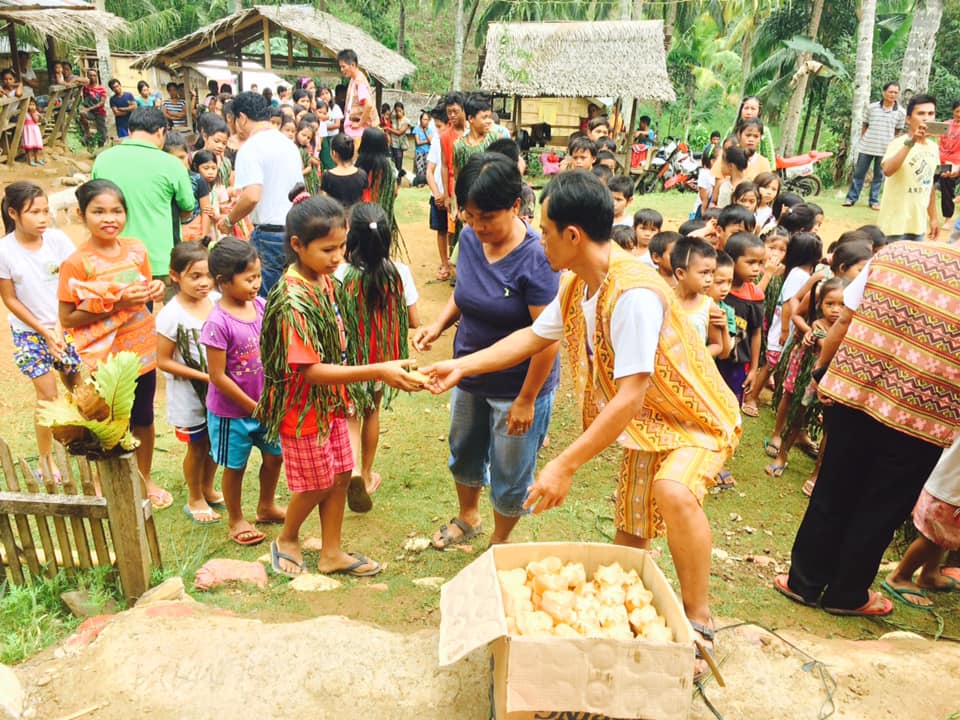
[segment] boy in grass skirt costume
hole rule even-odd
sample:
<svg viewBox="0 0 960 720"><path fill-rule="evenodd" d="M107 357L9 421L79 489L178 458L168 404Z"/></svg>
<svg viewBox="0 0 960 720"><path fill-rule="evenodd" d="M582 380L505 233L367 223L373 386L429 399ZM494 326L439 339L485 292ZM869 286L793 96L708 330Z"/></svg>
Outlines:
<svg viewBox="0 0 960 720"><path fill-rule="evenodd" d="M315 507L320 511L322 546L318 567L319 572L364 577L378 574L381 565L359 553L345 553L341 547L341 530L348 485L353 463L345 416L355 407L349 391L358 383L379 380L397 389L414 390L421 386L404 370L410 360L356 366L350 364L348 337L339 286L332 276L344 255L347 221L341 206L331 198L311 198L300 185L291 193L294 204L286 220L286 248L295 260L269 294L264 314L261 351L266 383L255 414L271 438L279 438L288 486L292 494L283 528L271 547L271 565L275 572L293 577L306 571L299 542L299 528Z"/></svg>

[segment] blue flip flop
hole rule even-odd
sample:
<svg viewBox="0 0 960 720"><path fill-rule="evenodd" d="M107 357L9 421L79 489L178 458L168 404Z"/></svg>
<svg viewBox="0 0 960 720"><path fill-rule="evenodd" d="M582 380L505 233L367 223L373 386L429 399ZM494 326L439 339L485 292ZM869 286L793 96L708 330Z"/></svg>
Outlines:
<svg viewBox="0 0 960 720"><path fill-rule="evenodd" d="M913 603L908 599L908 596L927 598L927 594L923 589L916 590L909 588L896 588L885 580L880 584L884 590L892 595L894 599L909 607L929 612L934 610L934 605L930 605L926 606Z"/></svg>
<svg viewBox="0 0 960 720"><path fill-rule="evenodd" d="M346 567L325 573L331 575L344 575L352 577L371 577L381 572L382 566L375 561L372 561L362 554L357 552L350 552L347 554L356 559L356 562ZM373 569L365 571L359 571L360 568L368 564L374 565Z"/></svg>
<svg viewBox="0 0 960 720"><path fill-rule="evenodd" d="M279 551L276 539L271 544L270 548L271 552L271 569L277 574L292 578L298 577L306 571L304 562L299 562L294 558L287 554ZM279 565L281 559L289 562L299 567L300 572L296 573L285 571Z"/></svg>

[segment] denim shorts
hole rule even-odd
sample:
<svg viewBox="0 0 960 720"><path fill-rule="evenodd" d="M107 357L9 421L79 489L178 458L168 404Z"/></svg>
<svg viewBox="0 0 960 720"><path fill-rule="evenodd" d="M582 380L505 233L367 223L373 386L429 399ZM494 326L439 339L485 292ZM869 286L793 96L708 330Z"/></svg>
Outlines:
<svg viewBox="0 0 960 720"><path fill-rule="evenodd" d="M266 298L270 290L280 279L287 265L285 251L285 232L268 232L256 226L250 236L250 242L257 251L261 261L262 282L259 295Z"/></svg>
<svg viewBox="0 0 960 720"><path fill-rule="evenodd" d="M266 429L256 420L250 417L242 418L222 418L208 411L207 416L207 426L211 445L210 454L218 466L240 471L246 467L253 447L258 447L263 455L282 455L279 443L268 442L266 438Z"/></svg>
<svg viewBox="0 0 960 720"><path fill-rule="evenodd" d="M496 512L507 517L517 517L526 513L522 507L528 491L534 480L538 452L548 429L552 408L554 392L545 393L536 400L532 425L524 435L513 436L507 433L507 420L513 400L486 398L455 388L451 395L450 407L451 417L449 436L450 456L447 462L457 484L473 487L490 486L491 502Z"/></svg>

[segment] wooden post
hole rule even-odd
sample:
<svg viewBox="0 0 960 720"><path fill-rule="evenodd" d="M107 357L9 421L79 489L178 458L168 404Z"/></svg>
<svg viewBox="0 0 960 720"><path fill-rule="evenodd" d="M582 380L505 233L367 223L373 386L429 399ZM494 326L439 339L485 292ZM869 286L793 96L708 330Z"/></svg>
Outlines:
<svg viewBox="0 0 960 720"><path fill-rule="evenodd" d="M263 17L263 32L264 54L263 67L268 71L272 70L272 63L270 43L270 24L268 18Z"/></svg>
<svg viewBox="0 0 960 720"><path fill-rule="evenodd" d="M292 34L288 31L286 36L287 40L287 64L288 68L293 68L293 39Z"/></svg>
<svg viewBox="0 0 960 720"><path fill-rule="evenodd" d="M98 461L103 492L107 501L111 533L124 596L130 601L140 597L149 587L150 573L150 552L146 538L142 486L133 454L127 454L117 458L109 458Z"/></svg>
<svg viewBox="0 0 960 720"><path fill-rule="evenodd" d="M238 44L236 49L237 61L237 65L239 69L237 73L237 89L238 93L244 91L243 64L243 51L242 46Z"/></svg>
<svg viewBox="0 0 960 720"><path fill-rule="evenodd" d="M636 117L638 105L638 98L633 98L631 108L630 120L627 129L624 154L624 161L623 166L625 175L629 175L631 170L630 164L631 158L632 148L636 122Z"/></svg>

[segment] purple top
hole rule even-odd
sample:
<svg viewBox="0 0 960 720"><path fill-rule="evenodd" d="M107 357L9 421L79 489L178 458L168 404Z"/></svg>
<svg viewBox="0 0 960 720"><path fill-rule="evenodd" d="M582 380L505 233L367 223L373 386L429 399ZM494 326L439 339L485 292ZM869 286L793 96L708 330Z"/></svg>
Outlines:
<svg viewBox="0 0 960 720"><path fill-rule="evenodd" d="M487 260L480 241L469 226L464 227L459 240L459 254L454 299L461 313L460 323L454 340L454 356L459 357L487 347L517 330L531 326L533 321L529 311L529 306L547 306L558 293L559 274L550 268L536 230L527 225L526 234L522 242L506 256L492 263ZM511 399L517 396L523 385L529 365L528 360L508 369L494 373L464 378L459 384L460 389L482 397L497 399ZM552 391L558 383L559 358L542 387L539 395Z"/></svg>
<svg viewBox="0 0 960 720"><path fill-rule="evenodd" d="M215 304L201 330L200 343L206 347L226 351L226 373L253 401L259 401L264 385L264 374L260 353L260 337L266 299L258 297L253 300L256 311L256 319L252 321L241 320L222 309L219 303ZM214 384L210 383L206 400L208 412L223 418L244 418L250 416L223 395Z"/></svg>

